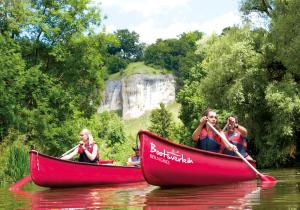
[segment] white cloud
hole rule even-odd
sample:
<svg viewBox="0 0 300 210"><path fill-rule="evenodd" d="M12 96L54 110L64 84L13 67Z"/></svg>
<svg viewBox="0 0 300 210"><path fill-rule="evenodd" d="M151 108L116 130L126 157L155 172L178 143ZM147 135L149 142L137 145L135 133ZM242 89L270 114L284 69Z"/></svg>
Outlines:
<svg viewBox="0 0 300 210"><path fill-rule="evenodd" d="M236 25L237 24L241 24L241 19L239 15L233 12L229 12L219 17L217 17L202 24L201 25L201 31L206 32L204 33L210 34L214 32L219 33L221 33L224 28L230 26Z"/></svg>
<svg viewBox="0 0 300 210"><path fill-rule="evenodd" d="M213 32L217 33L221 33L224 28L230 26L236 25L241 23L241 20L239 16L233 12L230 12L226 14L204 22L173 22L164 26L158 27L156 23L152 20L148 20L139 25L135 26L129 29L135 31L140 35L142 41L148 43L152 43L156 41L156 39L160 38L164 39L171 38L175 38L184 32L188 32L197 30L205 33L209 35L213 33Z"/></svg>
<svg viewBox="0 0 300 210"><path fill-rule="evenodd" d="M164 39L176 37L184 32L194 31L197 30L205 33L209 35L214 32L219 33L226 27L241 23L241 20L237 12L237 8L233 5L229 8L223 10L222 6L214 6L214 2L210 2L197 0L120 0L94 0L100 7L104 14L108 14L109 18L103 22L107 31L112 32L118 29L122 29L126 28L136 32L140 35L140 41L145 42L149 44L155 42L156 39L160 38Z"/></svg>

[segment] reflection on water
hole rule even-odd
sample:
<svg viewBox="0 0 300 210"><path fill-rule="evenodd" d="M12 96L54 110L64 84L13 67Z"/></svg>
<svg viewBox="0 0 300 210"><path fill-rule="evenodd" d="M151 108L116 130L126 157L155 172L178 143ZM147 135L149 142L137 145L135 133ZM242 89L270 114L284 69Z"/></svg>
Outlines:
<svg viewBox="0 0 300 210"><path fill-rule="evenodd" d="M129 206L139 207L142 208L144 201L144 196L152 187L145 182L117 186L95 187L69 188L46 189L42 191L34 192L28 192L24 191L16 192L19 196L24 198L27 197L28 201L31 202L31 209L83 209L88 208L93 209L97 209L105 207L120 207L118 208Z"/></svg>
<svg viewBox="0 0 300 210"><path fill-rule="evenodd" d="M175 207L179 209L211 209L209 208L216 209L230 208L237 209L250 209L251 205L251 200L259 200L260 193L256 180L253 181L243 182L227 185L186 188L162 189L157 189L150 192L147 196L146 203L147 209L174 209Z"/></svg>
<svg viewBox="0 0 300 210"><path fill-rule="evenodd" d="M7 189L0 189L0 209L97 209L109 208L122 209L289 209L293 210L300 209L300 169L281 169L268 172L277 178L278 182L276 186L269 188L262 187L257 180L226 185L198 187L176 188L163 189L158 187L152 186L144 182L118 186L75 188L56 189L40 188L27 189L16 193L7 192Z"/></svg>

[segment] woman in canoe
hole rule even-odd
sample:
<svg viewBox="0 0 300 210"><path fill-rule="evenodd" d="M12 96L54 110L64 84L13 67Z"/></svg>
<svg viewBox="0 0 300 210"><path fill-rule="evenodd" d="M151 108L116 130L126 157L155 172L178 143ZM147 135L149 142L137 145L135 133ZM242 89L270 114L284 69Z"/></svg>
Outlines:
<svg viewBox="0 0 300 210"><path fill-rule="evenodd" d="M86 129L81 130L80 135L80 142L78 146L69 154L68 154L60 158L66 160L67 160L71 159L78 154L79 154L79 160L80 162L97 163L99 160L99 156L98 147L95 142L91 133L88 129L84 128Z"/></svg>
<svg viewBox="0 0 300 210"><path fill-rule="evenodd" d="M217 116L216 111L212 110L213 109L208 109L200 120L200 122L198 126L194 132L192 136L192 140L197 141L197 148L213 152L218 152L218 153L222 151L224 147L231 151L236 151L237 147L235 145L231 144L226 144L222 142L221 137L216 134L206 123L207 121L218 130L220 130L217 124L218 124ZM220 131L221 135L225 134L221 131Z"/></svg>
<svg viewBox="0 0 300 210"><path fill-rule="evenodd" d="M247 160L253 160L249 155L247 152L247 129L241 125L238 124L238 119L236 116L232 115L231 114L228 118L227 116L227 121L225 135L229 142L235 145L238 149L239 153L243 155ZM236 156L235 152L229 151L226 147L223 151L224 154L233 155L231 156Z"/></svg>

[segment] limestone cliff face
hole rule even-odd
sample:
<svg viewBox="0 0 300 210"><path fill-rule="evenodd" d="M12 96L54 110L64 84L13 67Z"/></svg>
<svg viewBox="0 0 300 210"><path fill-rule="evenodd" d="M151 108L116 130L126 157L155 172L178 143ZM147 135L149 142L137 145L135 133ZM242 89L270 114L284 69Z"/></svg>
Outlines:
<svg viewBox="0 0 300 210"><path fill-rule="evenodd" d="M109 81L106 84L106 88L103 102L98 110L99 112L107 110L109 111L114 110L122 110L123 119L127 119L134 118L141 116L145 111L155 109L153 108L158 108L160 103L164 103L167 104L175 102L175 78L171 75L152 75L136 74L125 80L121 80Z"/></svg>
<svg viewBox="0 0 300 210"><path fill-rule="evenodd" d="M101 105L98 109L98 112L109 111L117 110L121 110L122 108L122 82L119 80L111 80L107 82L106 83L106 87L103 98L103 101Z"/></svg>

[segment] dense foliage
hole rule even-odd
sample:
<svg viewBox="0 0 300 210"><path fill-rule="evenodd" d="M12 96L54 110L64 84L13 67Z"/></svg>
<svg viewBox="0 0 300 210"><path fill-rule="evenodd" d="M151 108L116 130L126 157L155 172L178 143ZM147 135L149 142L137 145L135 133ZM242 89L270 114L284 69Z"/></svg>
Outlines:
<svg viewBox="0 0 300 210"><path fill-rule="evenodd" d="M107 59L107 64L109 73L115 73L121 71L126 68L126 67L130 62L134 62L139 61L143 58L143 52L145 44L139 42L139 36L135 31L131 32L127 29L121 29L123 30L118 30L114 32L115 42L109 42L107 46L107 52L108 50Z"/></svg>
<svg viewBox="0 0 300 210"><path fill-rule="evenodd" d="M144 58L145 64L151 65L157 68L163 68L168 69L173 71L174 75L176 75L178 79L177 83L180 87L184 80L188 78L190 70L202 56L201 54L195 54L195 50L197 49L196 44L199 39L203 36L203 33L197 31L193 32L180 34L179 39L166 39L168 40L157 39L156 43L149 46L145 49Z"/></svg>
<svg viewBox="0 0 300 210"><path fill-rule="evenodd" d="M107 48L100 45L114 40L109 35L93 34L93 27L100 24L100 13L94 8L88 6L89 0L39 1L10 1L6 0L1 2L0 9L1 16L0 21L0 86L1 96L0 123L0 139L1 145L7 145L13 149L15 144L23 144L28 149L30 145L34 145L38 150L55 156L60 155L65 151L74 146L74 143L78 141L78 133L82 128L87 127L93 130L98 130L102 125L94 121L96 109L101 99L99 92L103 90L103 75L105 71L105 60L104 56L107 52ZM28 166L28 160L19 160L21 165ZM9 155L0 162L11 161ZM12 165L11 169L2 170L18 170ZM15 176L7 172L5 176ZM120 122L120 118L115 121Z"/></svg>

